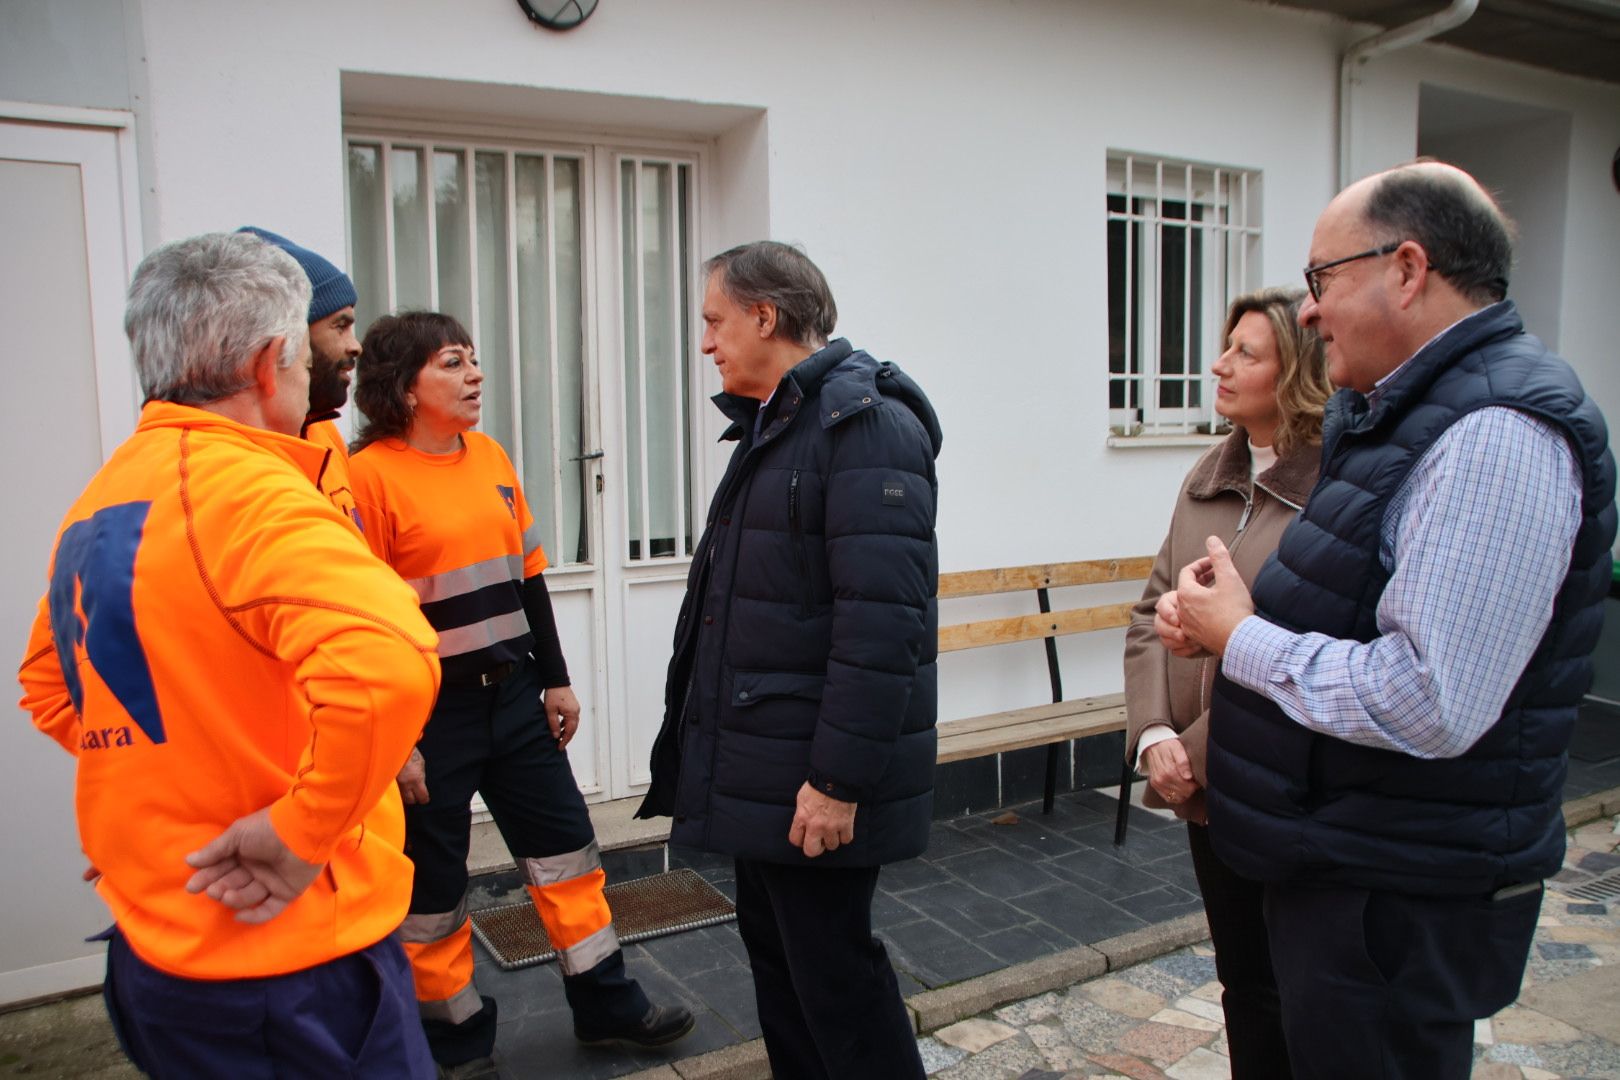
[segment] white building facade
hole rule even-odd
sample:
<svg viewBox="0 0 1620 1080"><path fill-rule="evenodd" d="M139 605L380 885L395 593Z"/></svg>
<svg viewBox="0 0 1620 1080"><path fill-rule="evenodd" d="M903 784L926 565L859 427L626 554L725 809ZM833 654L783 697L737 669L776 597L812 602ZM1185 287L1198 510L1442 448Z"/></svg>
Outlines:
<svg viewBox="0 0 1620 1080"><path fill-rule="evenodd" d="M701 259L737 242L766 237L802 243L833 284L844 337L909 371L931 394L944 425L939 532L943 570L1153 553L1181 478L1210 436L1208 374L1227 297L1252 286L1298 283L1315 217L1337 188L1339 56L1371 27L1237 0L892 0L888 3L604 0L585 24L561 34L531 25L514 1L0 0L0 310L20 342L0 430L13 460L0 535L6 560L0 654L19 660L57 523L83 482L133 425L139 401L120 332L123 287L142 254L165 240L252 223L284 234L348 267L359 286L361 323L395 306L444 308L469 325L488 374L484 427L507 445L549 535L552 589L586 721L570 755L591 801L632 797L644 788L673 625L689 555L724 459L712 364L697 351ZM1620 292L1620 197L1612 172L1620 135L1620 86L1422 44L1372 61L1360 74L1351 115L1352 177L1426 153L1462 163L1498 191L1523 232L1513 294L1531 327L1573 363L1608 416L1620 416L1613 305ZM0 1004L98 982L99 950L82 943L108 916L85 885L72 822L71 763L16 711L0 737L0 791L10 824L0 841L7 919L0 940ZM1046 684L1039 649L1026 656L951 656L942 667L942 718L1040 702ZM1120 688L1119 635L1087 634L1061 644L1070 695Z"/></svg>

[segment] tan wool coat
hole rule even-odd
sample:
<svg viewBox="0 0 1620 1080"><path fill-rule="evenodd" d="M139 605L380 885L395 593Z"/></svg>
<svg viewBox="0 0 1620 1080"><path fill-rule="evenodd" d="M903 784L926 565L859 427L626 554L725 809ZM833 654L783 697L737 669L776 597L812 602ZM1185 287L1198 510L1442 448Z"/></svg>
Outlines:
<svg viewBox="0 0 1620 1080"><path fill-rule="evenodd" d="M1174 810L1180 817L1199 822L1205 821L1204 785L1210 693L1219 663L1214 657L1183 659L1164 650L1153 628L1155 604L1162 593L1174 589L1181 568L1206 555L1205 538L1215 534L1227 545L1242 579L1251 586L1264 561L1276 548L1282 533L1304 503L1317 478L1321 448L1316 442L1295 448L1251 483L1247 433L1240 428L1204 455L1187 475L1176 503L1169 530L1127 631L1124 665L1127 718L1127 759L1134 761L1140 736L1149 724L1168 723L1180 736L1201 791ZM1150 785L1144 792L1144 804L1160 808L1168 806Z"/></svg>

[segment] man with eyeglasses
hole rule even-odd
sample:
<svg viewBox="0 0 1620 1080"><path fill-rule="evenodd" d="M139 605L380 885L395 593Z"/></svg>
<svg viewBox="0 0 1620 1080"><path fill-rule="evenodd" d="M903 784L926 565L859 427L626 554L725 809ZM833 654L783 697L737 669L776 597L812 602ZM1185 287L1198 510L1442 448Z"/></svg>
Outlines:
<svg viewBox="0 0 1620 1080"><path fill-rule="evenodd" d="M1472 1063L1473 1022L1512 1003L1519 987L1547 876L1559 870L1565 844L1560 802L1576 708L1589 685L1616 529L1615 470L1602 417L1567 364L1526 333L1507 291L1512 246L1510 222L1472 176L1437 162L1418 162L1358 181L1329 203L1313 234L1301 322L1320 331L1337 393L1326 410L1321 481L1249 594L1217 539L1160 606L1158 625L1167 646L1185 655L1204 649L1223 657L1212 703L1209 804L1212 842L1234 871L1266 883L1266 914L1294 1077L1467 1077Z"/></svg>

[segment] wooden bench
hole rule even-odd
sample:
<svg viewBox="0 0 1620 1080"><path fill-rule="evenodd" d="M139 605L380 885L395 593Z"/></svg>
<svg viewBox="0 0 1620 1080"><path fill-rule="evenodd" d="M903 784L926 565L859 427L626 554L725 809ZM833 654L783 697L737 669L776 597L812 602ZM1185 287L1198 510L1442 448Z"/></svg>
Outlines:
<svg viewBox="0 0 1620 1080"><path fill-rule="evenodd" d="M1154 558L1144 556L946 573L939 576L939 597L942 601L975 596L1034 591L1038 613L939 626L938 650L943 653L1043 639L1051 688L1051 702L939 723L937 762L944 763L1042 745L1047 747L1043 812L1050 813L1054 805L1060 745L1069 740L1125 730L1124 693L1064 700L1056 637L1129 625L1134 601L1052 611L1050 589L1147 580ZM1116 822L1115 844L1123 843L1133 771L1128 764L1122 765L1120 802Z"/></svg>

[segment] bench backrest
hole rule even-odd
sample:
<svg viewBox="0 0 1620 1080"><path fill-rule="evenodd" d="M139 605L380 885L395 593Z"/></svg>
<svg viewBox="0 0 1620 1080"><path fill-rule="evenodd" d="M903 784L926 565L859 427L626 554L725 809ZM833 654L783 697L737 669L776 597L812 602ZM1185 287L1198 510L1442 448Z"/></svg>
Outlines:
<svg viewBox="0 0 1620 1080"><path fill-rule="evenodd" d="M939 575L939 599L944 599L1035 590L1045 606L1047 589L1138 580L1145 581L1152 572L1153 557L1128 557L946 573ZM1134 601L943 625L939 627L938 648L941 653L985 646L1061 636L1128 625Z"/></svg>

